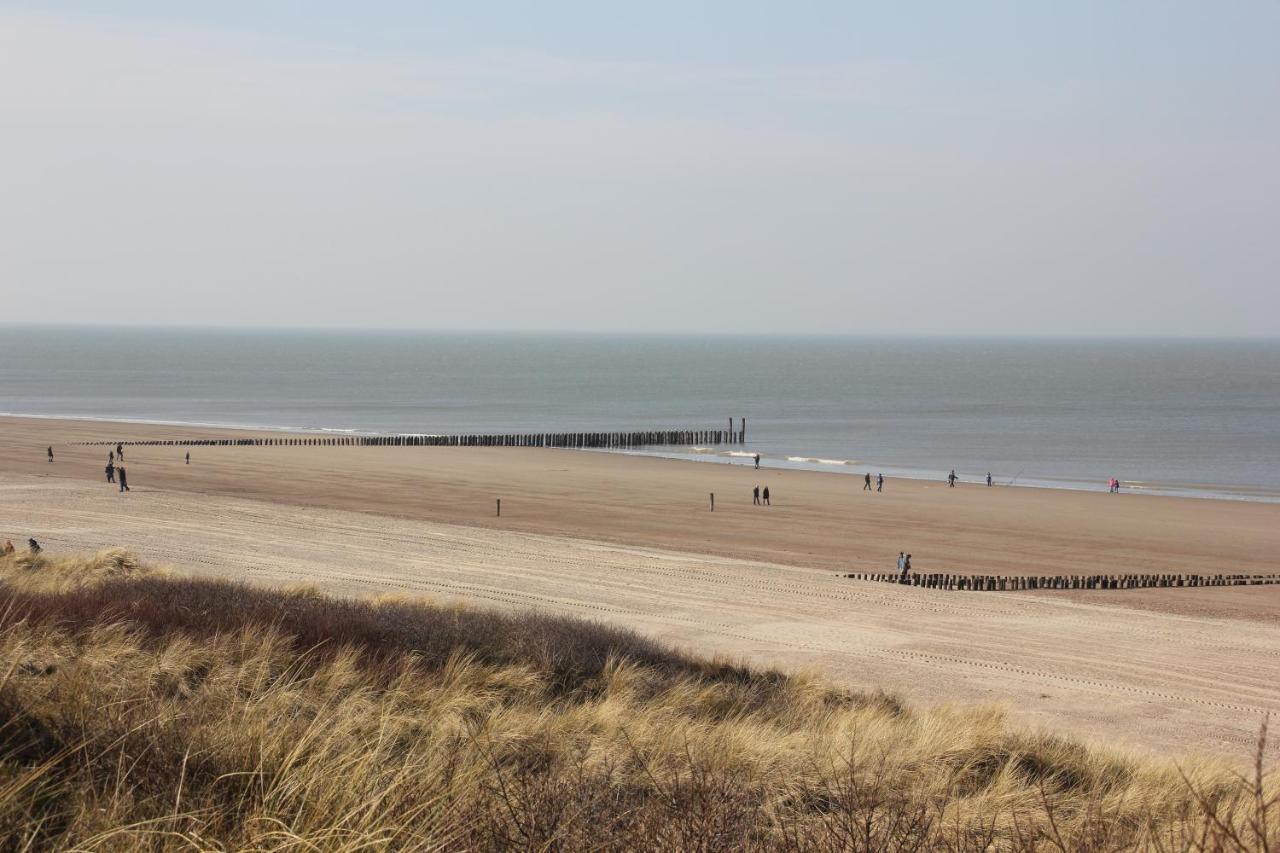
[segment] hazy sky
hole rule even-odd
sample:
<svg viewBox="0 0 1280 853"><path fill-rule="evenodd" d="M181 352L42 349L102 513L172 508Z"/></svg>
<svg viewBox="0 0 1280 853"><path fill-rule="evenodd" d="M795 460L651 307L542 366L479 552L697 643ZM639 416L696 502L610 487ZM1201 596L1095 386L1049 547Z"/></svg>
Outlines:
<svg viewBox="0 0 1280 853"><path fill-rule="evenodd" d="M114 1L0 3L0 321L537 329L1006 334L1280 334L1280 2L811 3L685 2L463 3L228 0L200 3Z"/></svg>

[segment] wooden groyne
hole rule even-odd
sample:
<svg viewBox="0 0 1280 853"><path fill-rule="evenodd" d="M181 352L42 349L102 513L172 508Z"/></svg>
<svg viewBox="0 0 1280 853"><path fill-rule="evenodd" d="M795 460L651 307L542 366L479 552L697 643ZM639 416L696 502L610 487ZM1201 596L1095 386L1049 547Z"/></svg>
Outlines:
<svg viewBox="0 0 1280 853"><path fill-rule="evenodd" d="M1107 590L1262 585L1280 584L1280 574L1140 574L1041 576L1002 576L931 573L912 573L904 579L899 572L889 573L849 573L844 576L850 579L898 584L932 589L970 591L1069 590Z"/></svg>
<svg viewBox="0 0 1280 853"><path fill-rule="evenodd" d="M737 430L731 418L729 430L676 429L596 432L557 432L478 434L312 435L297 434L230 438L199 438L101 441L81 442L81 446L132 447L155 446L196 447L283 447L294 446L317 447L529 447L585 449L620 449L661 446L687 446L745 444L745 417Z"/></svg>

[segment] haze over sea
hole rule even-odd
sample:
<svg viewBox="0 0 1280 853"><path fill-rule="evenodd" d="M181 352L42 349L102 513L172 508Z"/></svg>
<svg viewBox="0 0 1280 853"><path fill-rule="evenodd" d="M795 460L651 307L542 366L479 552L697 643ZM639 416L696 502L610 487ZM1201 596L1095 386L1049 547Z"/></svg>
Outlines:
<svg viewBox="0 0 1280 853"><path fill-rule="evenodd" d="M763 453L765 465L940 479L951 468L972 481L991 471L998 483L1104 489L1108 476L1118 476L1129 490L1280 501L1280 341L946 339L542 334L11 327L0 329L0 413L380 433L514 432L726 427L730 416L748 418L746 448L661 448L655 453L744 463L730 451Z"/></svg>

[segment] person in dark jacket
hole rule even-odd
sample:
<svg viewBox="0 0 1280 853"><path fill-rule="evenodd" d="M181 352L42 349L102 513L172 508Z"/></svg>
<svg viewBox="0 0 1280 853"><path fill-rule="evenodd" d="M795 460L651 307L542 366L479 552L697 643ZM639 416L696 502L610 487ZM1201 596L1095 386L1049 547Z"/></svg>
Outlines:
<svg viewBox="0 0 1280 853"><path fill-rule="evenodd" d="M762 492L762 498L764 505L771 505L770 500L770 491L768 487L769 486L765 486Z"/></svg>
<svg viewBox="0 0 1280 853"><path fill-rule="evenodd" d="M116 469L118 474L119 490L121 492L130 491L127 481L127 473L124 466L120 466Z"/></svg>

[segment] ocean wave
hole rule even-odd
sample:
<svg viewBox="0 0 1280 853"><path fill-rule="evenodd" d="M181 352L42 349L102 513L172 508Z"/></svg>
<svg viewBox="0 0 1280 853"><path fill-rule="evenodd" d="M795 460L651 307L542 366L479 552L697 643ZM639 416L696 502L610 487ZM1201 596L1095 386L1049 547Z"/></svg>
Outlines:
<svg viewBox="0 0 1280 853"><path fill-rule="evenodd" d="M838 465L853 465L858 464L857 460L828 459L813 457L788 456L786 461L813 464Z"/></svg>

